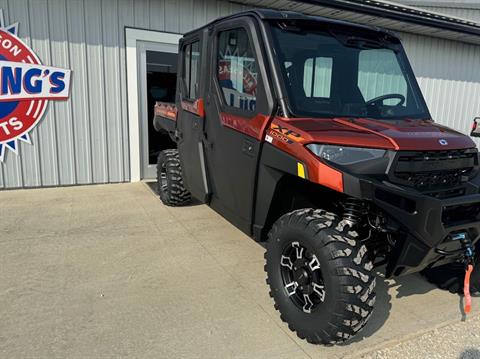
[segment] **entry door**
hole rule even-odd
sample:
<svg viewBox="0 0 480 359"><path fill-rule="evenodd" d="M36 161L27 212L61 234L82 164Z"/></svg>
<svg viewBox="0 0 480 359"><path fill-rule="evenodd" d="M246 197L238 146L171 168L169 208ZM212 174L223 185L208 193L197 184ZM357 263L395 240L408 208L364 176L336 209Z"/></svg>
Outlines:
<svg viewBox="0 0 480 359"><path fill-rule="evenodd" d="M204 41L197 35L192 35L181 40L181 64L180 75L177 83L178 89L177 94L178 98L177 105L177 125L178 147L182 168L182 173L185 186L195 198L203 202L207 202L209 193L207 176L205 168L204 145L204 136L203 132L205 116L202 96L204 89L202 85L205 80L205 74L202 74L202 64L205 60L202 48Z"/></svg>
<svg viewBox="0 0 480 359"><path fill-rule="evenodd" d="M174 44L160 43L142 41L137 43L139 70L138 68L139 88L140 123L141 143L141 160L142 168L141 179L152 179L156 178L156 166L158 153L164 149L169 148L174 148L175 146L168 135L157 132L153 127L154 107L156 101L169 102L175 103L177 67L178 49L178 45Z"/></svg>
<svg viewBox="0 0 480 359"><path fill-rule="evenodd" d="M212 187L211 206L245 232L250 234L251 228L255 190L257 164L264 135L264 127L270 116L272 105L266 96L265 83L265 71L261 65L263 60L259 43L252 36L255 24L247 20L238 20L216 28L211 42L212 51L215 55L211 57L210 87L207 95L205 131L209 144L206 148L208 171Z"/></svg>

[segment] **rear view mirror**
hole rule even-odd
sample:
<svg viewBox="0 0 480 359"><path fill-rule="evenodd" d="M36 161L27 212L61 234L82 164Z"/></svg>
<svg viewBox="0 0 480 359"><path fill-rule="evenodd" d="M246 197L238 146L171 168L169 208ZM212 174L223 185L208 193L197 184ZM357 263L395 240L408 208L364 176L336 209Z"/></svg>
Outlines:
<svg viewBox="0 0 480 359"><path fill-rule="evenodd" d="M480 137L480 117L476 117L474 120L472 128L471 135L473 137Z"/></svg>

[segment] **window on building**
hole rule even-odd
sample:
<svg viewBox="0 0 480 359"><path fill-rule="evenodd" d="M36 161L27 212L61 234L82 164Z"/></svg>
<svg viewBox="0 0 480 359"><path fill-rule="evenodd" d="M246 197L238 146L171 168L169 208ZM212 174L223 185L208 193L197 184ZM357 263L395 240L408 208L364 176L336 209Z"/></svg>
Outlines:
<svg viewBox="0 0 480 359"><path fill-rule="evenodd" d="M333 59L328 57L317 57L315 58L310 58L305 61L304 72L303 85L306 97L326 98L330 98L332 73Z"/></svg>
<svg viewBox="0 0 480 359"><path fill-rule="evenodd" d="M183 78L185 83L186 89L186 93L184 94L184 98L195 100L198 96L198 88L200 72L200 45L199 40L195 42L191 43L184 46L184 73Z"/></svg>
<svg viewBox="0 0 480 359"><path fill-rule="evenodd" d="M247 31L242 28L220 32L219 37L217 60L217 78L227 105L233 107L248 111L255 111L256 105L256 98L258 71L253 49L249 41Z"/></svg>

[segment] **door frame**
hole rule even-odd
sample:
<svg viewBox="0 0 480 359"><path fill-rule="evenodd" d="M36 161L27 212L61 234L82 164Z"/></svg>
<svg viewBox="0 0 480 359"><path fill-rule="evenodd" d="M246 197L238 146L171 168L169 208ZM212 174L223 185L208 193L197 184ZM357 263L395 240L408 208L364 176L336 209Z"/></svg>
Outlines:
<svg viewBox="0 0 480 359"><path fill-rule="evenodd" d="M137 49L138 55L137 60L139 60L138 66L139 110L139 115L141 155L140 157L141 163L141 171L140 175L142 180L149 180L157 178L157 159L154 164L150 164L150 156L149 149L150 141L149 130L151 119L148 115L150 108L148 108L148 79L147 81L148 73L147 52L150 51L158 52L164 54L173 54L176 56L174 66L177 67L178 57L178 45L168 44L163 42L139 41L137 43Z"/></svg>
<svg viewBox="0 0 480 359"><path fill-rule="evenodd" d="M127 104L128 112L129 144L130 166L130 182L137 182L141 180L142 166L142 161L141 124L140 122L141 114L140 91L138 74L139 66L138 60L139 50L137 42L142 41L178 45L180 38L184 35L173 33L165 32L141 29L125 27L126 68L127 74Z"/></svg>

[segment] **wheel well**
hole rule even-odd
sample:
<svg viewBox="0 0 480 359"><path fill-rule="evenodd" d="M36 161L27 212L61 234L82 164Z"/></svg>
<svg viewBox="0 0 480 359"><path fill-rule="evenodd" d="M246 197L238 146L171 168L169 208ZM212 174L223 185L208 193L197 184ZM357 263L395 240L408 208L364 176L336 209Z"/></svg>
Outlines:
<svg viewBox="0 0 480 359"><path fill-rule="evenodd" d="M275 221L285 214L298 209L309 208L319 208L336 213L338 212L338 203L346 196L342 194L323 186L319 185L289 174L284 174L278 182L275 189L266 220L263 226L259 240L264 242L267 238L267 235Z"/></svg>

